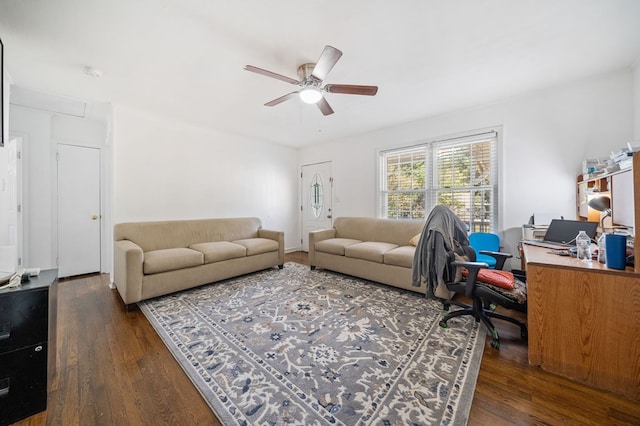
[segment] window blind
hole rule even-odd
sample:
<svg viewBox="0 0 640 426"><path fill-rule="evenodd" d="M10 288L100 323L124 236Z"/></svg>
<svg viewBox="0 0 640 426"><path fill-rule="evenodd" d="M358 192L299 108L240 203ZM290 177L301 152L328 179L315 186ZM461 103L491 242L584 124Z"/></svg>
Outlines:
<svg viewBox="0 0 640 426"><path fill-rule="evenodd" d="M497 136L494 132L490 134L442 141L433 143L433 189L431 193L431 205L444 204L450 207L469 227L469 232L490 232L497 229Z"/></svg>
<svg viewBox="0 0 640 426"><path fill-rule="evenodd" d="M497 230L498 194L498 132L492 131L460 137L429 141L422 144L380 152L379 213L381 217L401 219L424 219L435 205L442 204L449 206L468 226L471 232L481 231L488 232Z"/></svg>

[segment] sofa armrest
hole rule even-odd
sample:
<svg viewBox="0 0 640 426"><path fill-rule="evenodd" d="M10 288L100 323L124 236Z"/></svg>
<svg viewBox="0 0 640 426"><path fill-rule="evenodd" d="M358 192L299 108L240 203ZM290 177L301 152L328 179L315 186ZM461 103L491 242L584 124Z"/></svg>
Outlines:
<svg viewBox="0 0 640 426"><path fill-rule="evenodd" d="M313 231L309 232L309 262L312 269L314 269L316 265L315 260L315 243L324 240L336 237L336 228L326 229Z"/></svg>
<svg viewBox="0 0 640 426"><path fill-rule="evenodd" d="M142 248L131 241L127 240L114 241L114 283L120 294L125 304L128 305L142 300L142 285L144 256Z"/></svg>
<svg viewBox="0 0 640 426"><path fill-rule="evenodd" d="M263 229L258 229L258 236L261 238L271 239L278 242L279 248L278 259L279 257L279 264L280 266L284 265L284 231L278 231Z"/></svg>

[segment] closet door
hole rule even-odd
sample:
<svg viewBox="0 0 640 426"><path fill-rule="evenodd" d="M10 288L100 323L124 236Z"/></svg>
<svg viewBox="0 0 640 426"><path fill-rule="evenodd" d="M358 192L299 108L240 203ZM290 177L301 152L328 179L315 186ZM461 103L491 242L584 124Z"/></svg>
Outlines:
<svg viewBox="0 0 640 426"><path fill-rule="evenodd" d="M101 257L100 246L101 211L100 204L100 150L96 148L59 144L58 151L58 268L59 277L66 277L97 272L101 269L100 261Z"/></svg>

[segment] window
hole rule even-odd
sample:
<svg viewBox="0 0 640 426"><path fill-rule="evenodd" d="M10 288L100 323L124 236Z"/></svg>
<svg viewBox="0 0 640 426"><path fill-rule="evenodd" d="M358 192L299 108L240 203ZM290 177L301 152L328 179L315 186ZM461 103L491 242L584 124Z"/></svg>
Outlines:
<svg viewBox="0 0 640 426"><path fill-rule="evenodd" d="M426 173L426 149L422 147L385 153L383 157L384 166L385 205L384 217L411 219L425 217Z"/></svg>
<svg viewBox="0 0 640 426"><path fill-rule="evenodd" d="M449 206L469 227L470 232L495 232L497 228L497 219L498 194L497 190L498 174L497 147L498 143L497 132L491 132L456 138L426 142L422 144L380 152L380 216L397 219L425 219L434 205L441 204Z"/></svg>

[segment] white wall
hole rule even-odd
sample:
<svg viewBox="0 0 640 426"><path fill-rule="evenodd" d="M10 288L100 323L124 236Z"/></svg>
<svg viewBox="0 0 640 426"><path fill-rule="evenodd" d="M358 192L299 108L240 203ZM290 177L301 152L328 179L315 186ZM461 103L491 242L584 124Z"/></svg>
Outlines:
<svg viewBox="0 0 640 426"><path fill-rule="evenodd" d="M45 269L56 267L55 257L57 251L52 236L54 226L52 214L53 210L52 201L52 195L54 178L53 163L53 147L51 141L51 113L44 111L11 105L10 133L20 135L23 139L23 183L22 187L23 207L23 267L38 267Z"/></svg>
<svg viewBox="0 0 640 426"><path fill-rule="evenodd" d="M607 157L610 151L625 146L632 136L633 122L633 73L629 68L619 71L509 99L490 105L458 111L405 124L326 144L305 148L300 151L300 164L327 161L333 161L335 199L334 216L376 216L376 175L378 150L472 130L502 125L504 130L503 139L501 197L502 207L500 223L505 249L515 253L521 227L535 211L557 212L568 218L575 218L576 177L581 171L582 160L586 158Z"/></svg>
<svg viewBox="0 0 640 426"><path fill-rule="evenodd" d="M285 250L299 248L299 240L297 151L291 148L260 141L252 140L209 129L205 129L117 105L114 109L114 173L113 212L114 222L226 217L260 217L264 228L285 231Z"/></svg>

